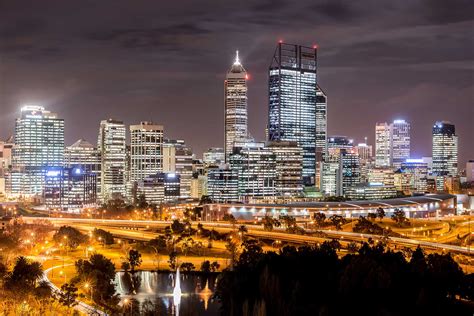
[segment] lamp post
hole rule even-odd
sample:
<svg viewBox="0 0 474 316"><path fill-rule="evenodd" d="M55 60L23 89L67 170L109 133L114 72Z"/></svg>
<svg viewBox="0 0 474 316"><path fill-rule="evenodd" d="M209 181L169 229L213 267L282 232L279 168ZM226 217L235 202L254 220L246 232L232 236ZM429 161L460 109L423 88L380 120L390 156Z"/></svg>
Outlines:
<svg viewBox="0 0 474 316"><path fill-rule="evenodd" d="M87 291L90 287L90 301L93 302L93 298L92 300L93 295L92 293L93 289L92 285L88 283L85 283L84 285L84 289L85 287Z"/></svg>

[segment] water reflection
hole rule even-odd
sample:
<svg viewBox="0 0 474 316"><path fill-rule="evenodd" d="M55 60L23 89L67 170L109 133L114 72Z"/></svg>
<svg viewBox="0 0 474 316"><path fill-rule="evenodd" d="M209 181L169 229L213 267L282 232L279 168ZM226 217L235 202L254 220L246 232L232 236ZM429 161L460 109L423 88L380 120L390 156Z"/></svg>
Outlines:
<svg viewBox="0 0 474 316"><path fill-rule="evenodd" d="M137 306L134 310L135 315L141 314L158 315L219 315L219 303L211 297L215 290L216 280L216 275L206 276L196 274L180 273L179 276L181 292L179 306L175 306L176 302L173 296L175 291L176 277L175 273L159 272L141 271L132 274L125 272L118 272L115 279L116 287L118 293L123 298L127 298L134 301Z"/></svg>

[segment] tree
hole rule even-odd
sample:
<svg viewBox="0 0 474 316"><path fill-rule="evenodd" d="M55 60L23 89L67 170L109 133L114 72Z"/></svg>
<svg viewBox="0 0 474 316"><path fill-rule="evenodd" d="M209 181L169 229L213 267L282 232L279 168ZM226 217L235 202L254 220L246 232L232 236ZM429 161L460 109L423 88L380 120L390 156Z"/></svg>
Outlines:
<svg viewBox="0 0 474 316"><path fill-rule="evenodd" d="M100 237L102 241L105 245L110 245L114 244L114 240L113 235L109 232L102 229L94 229L93 234L96 238Z"/></svg>
<svg viewBox="0 0 474 316"><path fill-rule="evenodd" d="M238 233L239 235L241 240L243 240L245 235L248 231L247 227L244 225L240 225L238 229Z"/></svg>
<svg viewBox="0 0 474 316"><path fill-rule="evenodd" d="M285 216L280 216L280 221L286 226L287 230L292 227L295 227L296 225L296 219L293 217L292 216L284 215Z"/></svg>
<svg viewBox="0 0 474 316"><path fill-rule="evenodd" d="M224 213L223 219L224 221L228 221L230 224L235 225L237 221L236 221L235 217L231 214L230 213L226 213L225 215Z"/></svg>
<svg viewBox="0 0 474 316"><path fill-rule="evenodd" d="M347 248L348 252L352 254L357 252L359 249L358 245L354 242L350 242L349 244L348 242Z"/></svg>
<svg viewBox="0 0 474 316"><path fill-rule="evenodd" d="M367 219L368 218L373 221L377 218L377 214L375 213L368 213L367 215Z"/></svg>
<svg viewBox="0 0 474 316"><path fill-rule="evenodd" d="M383 228L376 224L371 222L364 217L360 216L357 222L354 226L353 228L353 232L369 234L382 235L383 233Z"/></svg>
<svg viewBox="0 0 474 316"><path fill-rule="evenodd" d="M131 249L129 251L127 259L131 268L131 272L133 273L134 272L136 267L140 266L142 262L141 255L141 253L137 250Z"/></svg>
<svg viewBox="0 0 474 316"><path fill-rule="evenodd" d="M209 260L205 260L207 261L203 261L201 265L201 269L200 267L201 272L205 273L209 273L211 270L211 265Z"/></svg>
<svg viewBox="0 0 474 316"><path fill-rule="evenodd" d="M174 220L171 225L171 227L172 233L177 234L178 234L182 233L185 229L185 225L179 222L179 220Z"/></svg>
<svg viewBox="0 0 474 316"><path fill-rule="evenodd" d="M383 208L379 207L376 212L377 216L380 220L381 222L382 220L385 216L385 212Z"/></svg>
<svg viewBox="0 0 474 316"><path fill-rule="evenodd" d="M257 263L257 262L260 258L263 252L263 250L258 241L254 239L246 240L243 244L243 249L242 253L239 258L239 265L253 265Z"/></svg>
<svg viewBox="0 0 474 316"><path fill-rule="evenodd" d="M396 222L397 226L401 227L404 226L409 225L409 221L406 217L405 212L399 209L395 209L392 216L391 215L392 220L393 220Z"/></svg>
<svg viewBox="0 0 474 316"><path fill-rule="evenodd" d="M129 262L125 261L121 263L121 269L125 271L126 272L130 269L130 265Z"/></svg>
<svg viewBox="0 0 474 316"><path fill-rule="evenodd" d="M314 219L316 222L319 228L321 228L325 222L326 216L324 213L320 212L314 214Z"/></svg>
<svg viewBox="0 0 474 316"><path fill-rule="evenodd" d="M83 234L78 230L75 228L68 226L61 226L58 231L54 234L53 239L56 243L62 243L66 245L68 247L74 249L79 245L86 242L87 240L87 236Z"/></svg>
<svg viewBox="0 0 474 316"><path fill-rule="evenodd" d="M237 260L238 254L238 248L237 243L230 238L229 238L225 246L230 255L230 259L231 263L230 265L232 270L234 265Z"/></svg>
<svg viewBox="0 0 474 316"><path fill-rule="evenodd" d="M342 225L346 222L344 218L345 217L343 217L339 215L332 215L329 219L335 227L337 231L342 229Z"/></svg>
<svg viewBox="0 0 474 316"><path fill-rule="evenodd" d="M68 307L72 307L78 304L76 300L78 296L77 291L78 290L76 286L72 284L68 283L66 283L61 286L61 292L59 295L59 302L63 305Z"/></svg>
<svg viewBox="0 0 474 316"><path fill-rule="evenodd" d="M219 270L220 266L220 265L217 261L213 261L215 262L212 262L210 267L212 272L215 272Z"/></svg>
<svg viewBox="0 0 474 316"><path fill-rule="evenodd" d="M272 231L274 226L274 219L267 215L263 218L262 222L264 229L264 230L268 231Z"/></svg>
<svg viewBox="0 0 474 316"><path fill-rule="evenodd" d="M177 267L177 252L173 251L172 250L169 254L169 261L168 259L169 266L171 270L175 270Z"/></svg>
<svg viewBox="0 0 474 316"><path fill-rule="evenodd" d="M16 261L13 269L7 276L5 282L5 287L20 294L28 293L34 289L37 280L41 277L43 273L41 264L39 262L31 261L21 255Z"/></svg>
<svg viewBox="0 0 474 316"><path fill-rule="evenodd" d="M183 262L180 266L180 268L184 271L189 272L195 270L195 267L193 263L187 262Z"/></svg>
<svg viewBox="0 0 474 316"><path fill-rule="evenodd" d="M90 256L89 260L85 260L81 259L75 262L75 266L77 275L74 281L81 282L89 282L94 284L93 299L95 301L99 300L104 302L114 299L115 291L115 286L114 282L115 278L115 267L111 260L105 257L104 255L96 253Z"/></svg>

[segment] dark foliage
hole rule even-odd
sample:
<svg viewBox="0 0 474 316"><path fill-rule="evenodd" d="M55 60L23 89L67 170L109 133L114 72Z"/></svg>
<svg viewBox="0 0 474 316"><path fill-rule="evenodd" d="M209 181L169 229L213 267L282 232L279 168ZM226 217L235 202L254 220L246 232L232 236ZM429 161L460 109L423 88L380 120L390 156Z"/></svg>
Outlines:
<svg viewBox="0 0 474 316"><path fill-rule="evenodd" d="M336 254L335 243L326 242L317 247L306 246L298 248L287 246L281 249L278 254L273 252L263 253L256 242L244 246L244 251L232 271L226 270L219 279L216 294L222 303L222 314L227 315L420 315L469 315L467 307L455 299L456 295L466 295L462 289L472 289L473 277L464 275L450 255L424 255L420 248L413 253L411 260L407 262L403 253L388 251L380 244L371 247L366 243L360 248L358 254L347 255L340 259Z"/></svg>

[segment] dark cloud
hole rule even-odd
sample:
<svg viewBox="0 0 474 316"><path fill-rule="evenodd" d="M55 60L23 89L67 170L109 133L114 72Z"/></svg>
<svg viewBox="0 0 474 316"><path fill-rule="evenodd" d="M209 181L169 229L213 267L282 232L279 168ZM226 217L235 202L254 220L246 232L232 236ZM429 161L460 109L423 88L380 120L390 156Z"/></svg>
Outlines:
<svg viewBox="0 0 474 316"><path fill-rule="evenodd" d="M100 119L112 117L122 119L128 124L150 119L163 124L168 136L184 138L198 153L211 146L223 146L223 79L232 62L235 50L239 49L244 65L250 74L249 99L250 130L257 139L263 138L267 115L267 69L278 39L306 45L319 44L319 80L329 97L329 133L346 134L359 140L366 136L373 142L374 123L402 117L412 122L415 154L430 155L430 131L434 120L447 119L456 124L460 137L462 160L474 159L474 149L466 144L473 132L472 118L474 1L451 0L447 1L312 0L300 1L245 0L236 2L206 0L160 1L136 0L84 0L79 2L50 0L0 1L0 137L11 135L21 103L41 103L65 118L67 144L81 137L95 142Z"/></svg>

